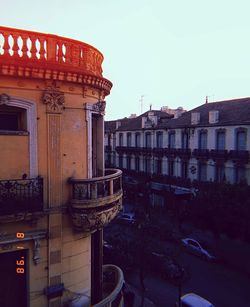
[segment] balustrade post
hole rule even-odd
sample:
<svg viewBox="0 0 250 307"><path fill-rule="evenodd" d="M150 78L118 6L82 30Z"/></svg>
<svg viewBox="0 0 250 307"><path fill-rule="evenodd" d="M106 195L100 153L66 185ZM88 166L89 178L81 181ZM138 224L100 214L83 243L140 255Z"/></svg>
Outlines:
<svg viewBox="0 0 250 307"><path fill-rule="evenodd" d="M97 195L98 197L97 192L97 183L92 183L91 186L91 192L90 199L97 199Z"/></svg>
<svg viewBox="0 0 250 307"><path fill-rule="evenodd" d="M51 61L55 62L56 60L56 50L57 52L56 48L57 44L55 38L51 37L48 37L47 42L47 60L50 61Z"/></svg>
<svg viewBox="0 0 250 307"><path fill-rule="evenodd" d="M112 178L109 183L109 195L113 195L114 193L114 183Z"/></svg>

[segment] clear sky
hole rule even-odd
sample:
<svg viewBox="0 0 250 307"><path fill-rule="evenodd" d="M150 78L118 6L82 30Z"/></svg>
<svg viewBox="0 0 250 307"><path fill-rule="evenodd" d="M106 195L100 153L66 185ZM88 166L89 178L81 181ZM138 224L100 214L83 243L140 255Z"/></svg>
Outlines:
<svg viewBox="0 0 250 307"><path fill-rule="evenodd" d="M42 32L55 34L83 41L97 47L104 55L104 76L114 83L111 93L107 98L106 119L115 119L128 116L132 113L141 114L140 96L144 94L143 111L148 110L151 103L153 109L158 109L162 106L168 106L174 108L181 106L189 110L205 102L205 95L209 96L209 101L220 100L250 96L250 0L244 0L68 0L0 0L0 7L1 25Z"/></svg>

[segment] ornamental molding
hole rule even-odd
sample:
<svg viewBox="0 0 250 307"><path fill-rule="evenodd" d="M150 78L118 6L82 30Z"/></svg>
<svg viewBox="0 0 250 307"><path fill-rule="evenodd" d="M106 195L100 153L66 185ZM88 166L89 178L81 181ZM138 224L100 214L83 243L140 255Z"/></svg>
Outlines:
<svg viewBox="0 0 250 307"><path fill-rule="evenodd" d="M96 231L101 229L111 222L121 210L122 208L122 202L121 198L120 198L112 204L112 206L108 208L103 208L102 212L96 209L98 208L90 209L85 209L79 210L72 208L71 209L71 216L73 224L75 230L84 233L86 237L87 236Z"/></svg>
<svg viewBox="0 0 250 307"><path fill-rule="evenodd" d="M47 112L50 113L62 113L64 106L65 100L64 93L52 87L49 87L43 92L42 101L47 107Z"/></svg>
<svg viewBox="0 0 250 307"><path fill-rule="evenodd" d="M0 95L0 105L5 105L3 104L8 105L10 100L10 96L4 93Z"/></svg>
<svg viewBox="0 0 250 307"><path fill-rule="evenodd" d="M92 106L92 111L99 113L103 115L105 114L106 102L107 101L102 100L104 101L99 101L93 105Z"/></svg>

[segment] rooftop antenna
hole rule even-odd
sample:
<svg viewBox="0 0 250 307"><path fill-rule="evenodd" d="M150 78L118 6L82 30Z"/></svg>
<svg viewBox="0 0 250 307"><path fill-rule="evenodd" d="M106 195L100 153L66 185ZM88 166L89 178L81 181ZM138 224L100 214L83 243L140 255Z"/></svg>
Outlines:
<svg viewBox="0 0 250 307"><path fill-rule="evenodd" d="M143 112L143 101L144 95L141 95L141 98L139 100L141 103L141 115Z"/></svg>
<svg viewBox="0 0 250 307"><path fill-rule="evenodd" d="M207 105L208 101L208 96L206 96L206 100L205 102Z"/></svg>
<svg viewBox="0 0 250 307"><path fill-rule="evenodd" d="M150 104L150 112L152 109L152 104Z"/></svg>

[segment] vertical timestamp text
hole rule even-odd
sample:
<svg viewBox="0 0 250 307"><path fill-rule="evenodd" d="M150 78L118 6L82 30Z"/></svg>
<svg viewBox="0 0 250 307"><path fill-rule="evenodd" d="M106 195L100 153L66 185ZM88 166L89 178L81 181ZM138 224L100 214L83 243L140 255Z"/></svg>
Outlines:
<svg viewBox="0 0 250 307"><path fill-rule="evenodd" d="M16 258L16 273L19 274L24 274L25 270L25 258L24 256L20 256L17 260ZM16 238L19 239L23 239L25 238L25 234L22 232L17 232L16 234ZM24 249L24 247L22 246L17 246L17 249Z"/></svg>

